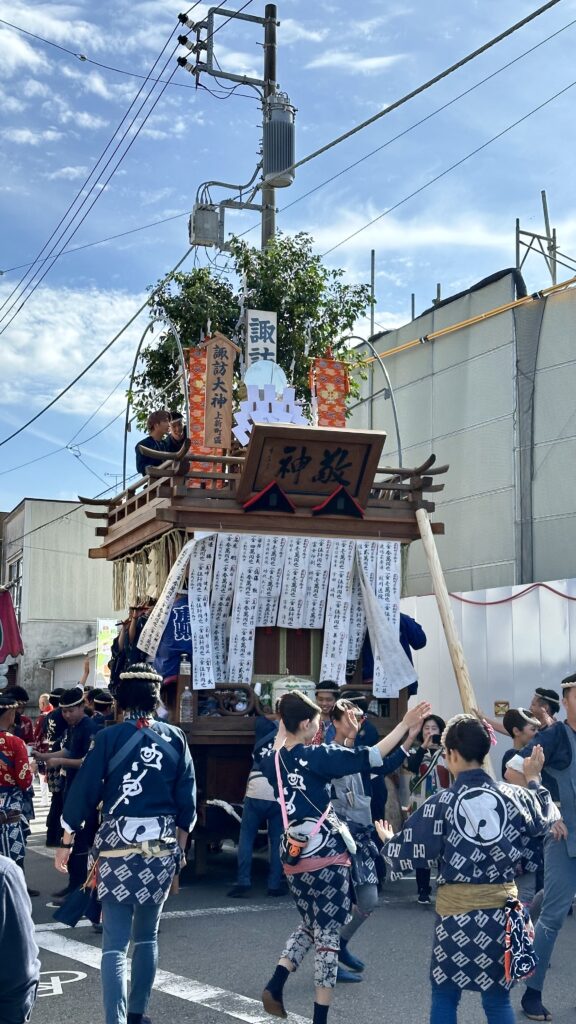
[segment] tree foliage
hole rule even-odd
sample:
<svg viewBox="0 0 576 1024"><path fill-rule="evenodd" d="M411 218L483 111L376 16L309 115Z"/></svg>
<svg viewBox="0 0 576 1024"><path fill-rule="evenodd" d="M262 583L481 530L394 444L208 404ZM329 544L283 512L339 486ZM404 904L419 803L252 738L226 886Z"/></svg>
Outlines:
<svg viewBox="0 0 576 1024"><path fill-rule="evenodd" d="M325 355L328 348L351 367L355 364L355 357L344 339L370 305L369 285L350 285L343 282L344 270L325 268L320 257L313 253L311 236L303 232L292 237L277 235L263 252L236 238L232 240L230 248L236 280L246 283L245 308L276 311L278 319L278 343L277 360L296 389L297 398L309 403L309 369L311 357ZM169 318L179 331L184 346L198 343L209 321L211 328L243 343L243 326L240 322L242 299L240 288L225 280L219 280L209 268L195 268L190 273L178 273L171 282L154 291L150 303L152 316ZM135 378L132 399L140 423L154 407L180 408L182 404L182 386L175 344L170 334L163 333L159 341L155 340L142 351L143 368Z"/></svg>

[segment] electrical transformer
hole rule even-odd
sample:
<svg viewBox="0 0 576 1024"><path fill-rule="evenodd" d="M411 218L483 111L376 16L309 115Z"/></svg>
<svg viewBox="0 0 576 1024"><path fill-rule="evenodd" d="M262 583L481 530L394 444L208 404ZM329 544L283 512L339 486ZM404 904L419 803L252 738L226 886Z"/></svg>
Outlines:
<svg viewBox="0 0 576 1024"><path fill-rule="evenodd" d="M294 182L295 173L291 166L295 161L295 108L290 102L286 94L279 93L267 99L263 130L263 177L266 184L275 188L287 187Z"/></svg>

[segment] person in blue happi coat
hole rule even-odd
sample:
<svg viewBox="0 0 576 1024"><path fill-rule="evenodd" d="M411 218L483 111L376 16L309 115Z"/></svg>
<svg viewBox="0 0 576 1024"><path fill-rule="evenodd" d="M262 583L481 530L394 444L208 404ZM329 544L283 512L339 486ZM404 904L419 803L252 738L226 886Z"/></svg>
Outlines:
<svg viewBox="0 0 576 1024"><path fill-rule="evenodd" d="M142 1024L154 981L157 959L157 934L160 915L174 878L184 862L187 840L197 817L194 769L185 736L180 729L154 719L162 678L146 664L137 664L121 674L114 693L117 705L124 713L124 722L99 730L63 806L64 840L56 855L56 867L66 872L76 835L87 815L102 802L102 820L91 852L96 870L98 900L102 903L103 948L101 976L106 1024ZM132 937L133 947L130 994L127 998L127 950Z"/></svg>

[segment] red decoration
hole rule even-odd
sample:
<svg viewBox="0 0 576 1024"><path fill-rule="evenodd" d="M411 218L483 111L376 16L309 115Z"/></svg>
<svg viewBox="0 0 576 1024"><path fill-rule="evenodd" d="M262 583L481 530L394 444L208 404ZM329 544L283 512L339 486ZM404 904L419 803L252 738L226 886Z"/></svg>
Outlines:
<svg viewBox="0 0 576 1024"><path fill-rule="evenodd" d="M15 657L24 653L23 643L18 624L14 610L11 596L8 590L0 591L0 663L5 662L8 656Z"/></svg>

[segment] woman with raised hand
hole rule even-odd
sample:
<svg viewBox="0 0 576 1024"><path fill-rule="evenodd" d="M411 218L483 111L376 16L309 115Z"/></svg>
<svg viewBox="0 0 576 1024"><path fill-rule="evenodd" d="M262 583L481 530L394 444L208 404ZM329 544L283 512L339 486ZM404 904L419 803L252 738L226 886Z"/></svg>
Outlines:
<svg viewBox="0 0 576 1024"><path fill-rule="evenodd" d="M541 746L525 761L525 772L530 781L527 789L494 781L483 766L491 745L491 733L487 725L472 715L460 714L450 720L442 737L446 765L456 781L447 789L434 794L407 820L403 830L395 836L385 821L375 823L380 837L387 844L382 852L393 877L440 862L435 906L437 914L431 966L432 1001L430 1024L456 1024L458 1006L463 989L480 992L488 1024L515 1024L515 1015L510 1002L509 989L514 981L534 971L535 962L527 936L527 922L517 898L515 874L525 844L536 836L544 834L559 815L548 793L539 781L544 759ZM505 957L505 942L508 926L510 949Z"/></svg>
<svg viewBox="0 0 576 1024"><path fill-rule="evenodd" d="M383 758L400 744L411 727L419 725L431 706L423 701L407 712L399 725L373 747L345 748L334 744L310 746L320 724L320 708L302 693L296 691L284 695L279 703L280 727L273 747L264 751L260 763L261 769L273 786L282 811L284 830L281 845L281 859L290 890L302 919L300 925L288 938L277 966L262 995L264 1007L271 1015L287 1017L283 1001L283 989L288 976L299 966L307 952L314 946L315 960L315 996L312 1024L325 1024L337 975L341 928L351 919L350 875L351 855L357 850L349 831L333 810L330 799L331 780L382 765ZM355 710L346 710L345 717L352 724L356 722Z"/></svg>

